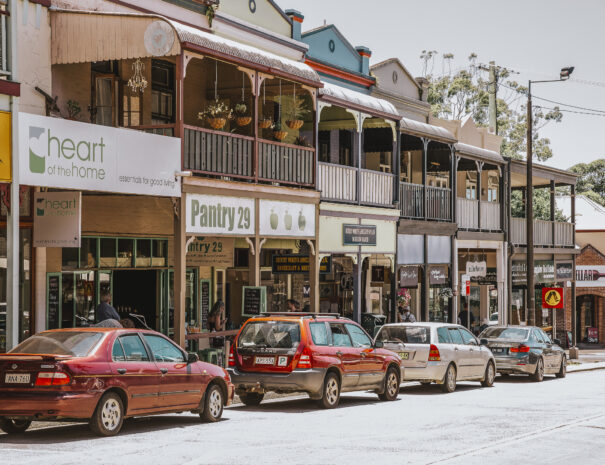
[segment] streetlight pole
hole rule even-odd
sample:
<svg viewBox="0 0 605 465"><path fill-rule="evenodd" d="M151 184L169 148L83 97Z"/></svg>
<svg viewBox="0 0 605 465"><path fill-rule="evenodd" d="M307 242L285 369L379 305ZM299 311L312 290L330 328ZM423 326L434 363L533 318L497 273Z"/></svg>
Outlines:
<svg viewBox="0 0 605 465"><path fill-rule="evenodd" d="M528 304L526 318L530 326L536 325L536 312L534 270L534 248L533 191L533 115L532 110L531 87L532 83L539 83L558 82L567 80L573 71L574 67L561 68L559 79L534 81L529 80L528 87L527 116L527 147L526 184L526 230L527 248L526 255L527 295Z"/></svg>

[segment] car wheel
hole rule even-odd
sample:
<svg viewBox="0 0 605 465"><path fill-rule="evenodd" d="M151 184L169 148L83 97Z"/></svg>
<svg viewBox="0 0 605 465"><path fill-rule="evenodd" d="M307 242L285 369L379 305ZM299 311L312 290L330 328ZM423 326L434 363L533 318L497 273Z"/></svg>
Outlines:
<svg viewBox="0 0 605 465"><path fill-rule="evenodd" d="M450 364L447 369L445 375L443 384L441 386L442 391L446 393L451 393L455 391L456 387L456 369L453 364Z"/></svg>
<svg viewBox="0 0 605 465"><path fill-rule="evenodd" d="M495 378L495 373L496 373L493 362L489 361L486 367L486 369L484 379L480 384L484 387L489 387L493 386Z"/></svg>
<svg viewBox="0 0 605 465"><path fill-rule="evenodd" d="M0 418L0 429L8 434L19 434L24 433L28 429L31 424L31 420L15 420Z"/></svg>
<svg viewBox="0 0 605 465"><path fill-rule="evenodd" d="M113 392L109 392L102 397L98 404L89 424L92 431L101 436L113 436L119 433L122 427L124 418L122 401L118 394Z"/></svg>
<svg viewBox="0 0 605 465"><path fill-rule="evenodd" d="M262 401L264 397L264 394L249 392L251 393L245 393L239 394L240 399L244 405L249 406L258 406Z"/></svg>
<svg viewBox="0 0 605 465"><path fill-rule="evenodd" d="M544 377L544 363L542 358L539 358L536 367L534 374L530 375L531 379L536 382L540 382L543 381Z"/></svg>
<svg viewBox="0 0 605 465"><path fill-rule="evenodd" d="M567 363L565 355L564 357L563 355L559 372L556 373L556 377L559 378L565 378L566 376L566 367Z"/></svg>
<svg viewBox="0 0 605 465"><path fill-rule="evenodd" d="M379 394L379 398L384 401L393 401L397 399L399 392L400 381L399 376L396 370L392 367L387 370L385 378L385 382L384 391L382 394Z"/></svg>
<svg viewBox="0 0 605 465"><path fill-rule="evenodd" d="M323 393L322 397L318 402L319 406L326 409L334 408L338 405L340 397L340 385L339 380L336 374L330 371L327 375L324 381Z"/></svg>
<svg viewBox="0 0 605 465"><path fill-rule="evenodd" d="M219 385L213 384L207 390L204 402L204 408L200 415L201 419L206 422L215 422L219 421L222 415L224 403L222 390Z"/></svg>

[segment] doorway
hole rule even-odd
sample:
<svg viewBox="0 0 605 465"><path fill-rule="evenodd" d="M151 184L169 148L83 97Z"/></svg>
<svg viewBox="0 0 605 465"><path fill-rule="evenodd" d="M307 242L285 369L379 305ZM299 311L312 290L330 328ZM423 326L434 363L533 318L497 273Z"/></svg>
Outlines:
<svg viewBox="0 0 605 465"><path fill-rule="evenodd" d="M158 304L158 298L156 290L157 286L157 270L117 270L113 272L113 297L112 304L116 309L122 318L130 318L128 314L135 314L142 315L145 319L147 325L153 329L158 329L156 319Z"/></svg>

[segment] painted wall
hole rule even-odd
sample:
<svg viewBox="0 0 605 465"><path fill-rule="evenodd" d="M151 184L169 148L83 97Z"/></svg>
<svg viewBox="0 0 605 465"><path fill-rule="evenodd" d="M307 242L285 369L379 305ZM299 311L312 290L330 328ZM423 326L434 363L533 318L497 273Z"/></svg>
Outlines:
<svg viewBox="0 0 605 465"><path fill-rule="evenodd" d="M274 2L267 0L222 0L219 7L219 12L225 13L284 36L291 37L291 25L288 19L283 16L281 10Z"/></svg>
<svg viewBox="0 0 605 465"><path fill-rule="evenodd" d="M372 69L371 72L377 79L377 87L385 91L398 96L403 96L415 100L419 99L419 88L413 79L397 61L393 61L380 67Z"/></svg>
<svg viewBox="0 0 605 465"><path fill-rule="evenodd" d="M308 57L311 59L317 59L357 73L361 72L361 68L362 58L350 43L346 42L333 25L314 33L303 33L302 41L309 45ZM334 42L334 50L330 51L330 41Z"/></svg>

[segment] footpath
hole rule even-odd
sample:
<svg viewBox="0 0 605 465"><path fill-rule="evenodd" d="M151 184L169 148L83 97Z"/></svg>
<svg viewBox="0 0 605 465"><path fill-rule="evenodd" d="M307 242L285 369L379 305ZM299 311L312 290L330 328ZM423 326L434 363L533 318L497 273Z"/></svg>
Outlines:
<svg viewBox="0 0 605 465"><path fill-rule="evenodd" d="M579 352L579 358L575 360L570 360L568 357L567 373L590 371L594 370L605 369L605 350L601 349L581 349ZM566 352L569 358L569 351Z"/></svg>

